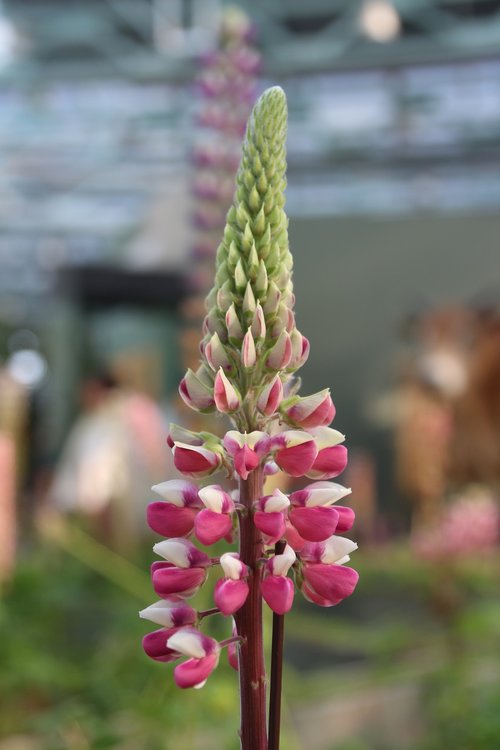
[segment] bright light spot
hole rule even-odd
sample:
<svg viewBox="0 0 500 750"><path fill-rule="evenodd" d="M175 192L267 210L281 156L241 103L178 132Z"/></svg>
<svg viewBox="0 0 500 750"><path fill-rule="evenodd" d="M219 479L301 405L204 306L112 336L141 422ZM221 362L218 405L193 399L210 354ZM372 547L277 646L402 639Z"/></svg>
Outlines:
<svg viewBox="0 0 500 750"><path fill-rule="evenodd" d="M46 361L40 353L31 349L25 349L14 352L7 362L7 369L12 378L29 389L35 388L41 382L45 375L47 368Z"/></svg>
<svg viewBox="0 0 500 750"><path fill-rule="evenodd" d="M368 0L363 6L360 13L359 24L362 31L366 36L375 41L383 43L393 40L398 34L401 28L400 18L392 3L387 0Z"/></svg>
<svg viewBox="0 0 500 750"><path fill-rule="evenodd" d="M0 69L8 66L15 59L16 49L18 41L17 33L14 26L7 18L4 13L0 4Z"/></svg>

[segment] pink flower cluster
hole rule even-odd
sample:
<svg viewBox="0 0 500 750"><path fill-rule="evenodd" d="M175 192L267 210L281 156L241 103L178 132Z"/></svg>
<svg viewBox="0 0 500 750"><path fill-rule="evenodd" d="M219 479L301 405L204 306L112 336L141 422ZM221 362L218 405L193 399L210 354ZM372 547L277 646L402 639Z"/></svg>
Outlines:
<svg viewBox="0 0 500 750"><path fill-rule="evenodd" d="M447 559L447 560L480 555L492 550L498 543L500 539L500 511L498 505L492 497L486 491L473 489L464 496L455 501L444 510L436 524L428 528L421 529L413 535L412 543L416 554L421 558L431 560Z"/></svg>
<svg viewBox="0 0 500 750"><path fill-rule="evenodd" d="M281 380L275 378L262 392L257 401L260 414L279 416L281 432L253 431L247 434L230 429L222 440L210 433L195 433L172 424L168 440L177 469L189 478L206 478L222 468L245 481L259 467L267 474L280 470L292 477L304 476L314 480L301 489L286 494L278 489L257 499L251 508L240 504L237 489L230 494L219 484L210 484L200 488L187 479L169 480L152 488L162 499L149 504L147 516L149 526L166 539L156 544L153 549L163 560L152 564L152 584L160 601L141 611L141 616L161 625L161 629L145 636L143 646L149 657L162 661L172 661L184 655L190 658L175 668L174 677L179 687L200 687L217 665L221 645L228 645L230 660L234 666L238 633L220 645L197 630L200 617L186 602L205 582L209 567L219 565L223 575L215 584L214 601L218 612L231 617L243 606L248 596L251 572L236 552L228 552L215 559L199 549L191 539L208 546L223 540L232 542L243 519L254 524L266 551L262 559L261 595L273 612L282 615L291 609L296 586L308 600L322 607L334 606L352 593L358 581L358 573L345 565L357 544L339 535L351 529L354 519L353 510L337 502L351 493L349 489L333 481L347 465L347 450L342 444L345 436L328 426L336 413L328 390L303 398L296 396L284 400ZM221 378L223 392L216 396L230 407L234 389ZM284 550L277 555L272 548L278 542L284 542Z"/></svg>

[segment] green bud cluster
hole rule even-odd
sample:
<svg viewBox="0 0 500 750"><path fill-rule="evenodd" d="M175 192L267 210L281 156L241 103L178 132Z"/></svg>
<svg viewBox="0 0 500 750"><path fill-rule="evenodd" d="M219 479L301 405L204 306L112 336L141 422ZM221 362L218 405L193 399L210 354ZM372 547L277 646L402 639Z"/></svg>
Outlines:
<svg viewBox="0 0 500 750"><path fill-rule="evenodd" d="M304 363L307 353L307 342L297 330L292 310L294 303L292 276L293 259L289 249L287 216L285 212L287 104L285 95L281 87L272 87L264 92L256 104L248 122L240 166L237 174L235 199L228 213L223 238L217 250L215 284L206 300L207 313L204 323L204 336L201 347L204 373L213 376L220 365L243 397L251 390L262 388L280 371L283 381Z"/></svg>

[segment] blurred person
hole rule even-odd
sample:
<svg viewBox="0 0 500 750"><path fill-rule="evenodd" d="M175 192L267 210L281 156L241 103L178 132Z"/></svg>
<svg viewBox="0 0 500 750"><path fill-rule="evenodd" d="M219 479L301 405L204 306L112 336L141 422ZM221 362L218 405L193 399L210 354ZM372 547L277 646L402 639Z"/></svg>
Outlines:
<svg viewBox="0 0 500 750"><path fill-rule="evenodd" d="M81 514L89 519L97 535L115 549L127 550L136 545L145 530L144 513L151 485L177 474L165 441L167 430L166 420L157 404L146 394L122 388L113 377L106 373L85 381L81 390L82 413L71 430L62 453L49 494L50 504L61 512Z"/></svg>

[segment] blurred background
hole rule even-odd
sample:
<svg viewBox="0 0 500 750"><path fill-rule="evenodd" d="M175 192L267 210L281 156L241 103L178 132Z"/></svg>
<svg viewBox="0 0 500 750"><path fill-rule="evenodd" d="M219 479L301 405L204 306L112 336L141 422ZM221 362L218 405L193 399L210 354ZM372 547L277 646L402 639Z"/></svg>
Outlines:
<svg viewBox="0 0 500 750"><path fill-rule="evenodd" d="M351 459L343 483L352 486L359 550L352 561L362 577L354 597L327 611L299 600L287 620L283 747L291 750L495 750L500 747L500 560L498 547L500 464L500 0L254 0L230 6L220 0L5 0L0 5L0 700L0 750L149 750L237 748L237 681L224 664L203 691L176 691L169 666L148 662L139 645L146 628L135 613L154 599L147 574L152 537L143 520L151 484L175 475L164 443L169 420L197 426L177 398L177 381L197 359L204 296L211 284L214 254L229 206L246 118L256 97L268 85L281 84L287 92L290 112L287 205L300 330L311 340L312 354L302 373L305 394L330 385L337 410L335 426L347 433Z"/></svg>

